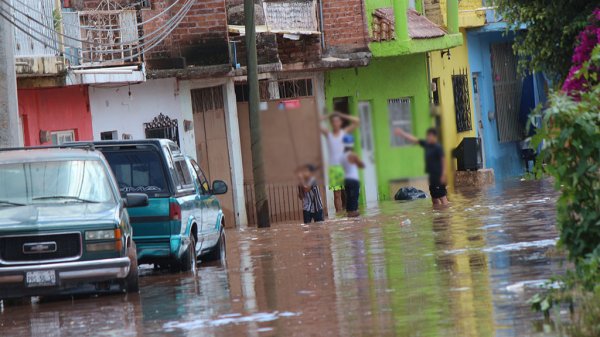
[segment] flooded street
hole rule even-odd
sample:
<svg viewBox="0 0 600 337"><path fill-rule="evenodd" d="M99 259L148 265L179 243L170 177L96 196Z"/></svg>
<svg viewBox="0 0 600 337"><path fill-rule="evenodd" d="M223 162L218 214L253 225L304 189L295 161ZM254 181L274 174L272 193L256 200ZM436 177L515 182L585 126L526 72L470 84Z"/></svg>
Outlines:
<svg viewBox="0 0 600 337"><path fill-rule="evenodd" d="M450 195L452 203L448 209L432 210L430 199L406 203L386 202L357 220L339 219L320 225L277 224L271 229L228 230L228 267L202 266L196 277L189 273L173 275L148 269L142 270L140 295L116 295L45 301L33 304L4 306L0 316L0 336L365 336L557 336L555 326L545 322L540 314L531 312L526 302L538 286L553 275L561 273L563 257L555 253L556 233L554 211L556 195L549 182L515 182L502 183L485 190L460 190Z"/></svg>

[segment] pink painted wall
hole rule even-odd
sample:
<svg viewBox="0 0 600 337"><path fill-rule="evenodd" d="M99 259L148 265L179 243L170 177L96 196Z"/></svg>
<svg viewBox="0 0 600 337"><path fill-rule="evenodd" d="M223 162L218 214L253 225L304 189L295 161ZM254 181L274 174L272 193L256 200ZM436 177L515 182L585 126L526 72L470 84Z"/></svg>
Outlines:
<svg viewBox="0 0 600 337"><path fill-rule="evenodd" d="M88 90L88 86L70 86L68 87L32 89L18 89L19 110L23 123L24 142L26 146L32 146L48 144L40 142L40 130L53 131L75 130L75 140L93 140L91 114L89 106Z"/></svg>

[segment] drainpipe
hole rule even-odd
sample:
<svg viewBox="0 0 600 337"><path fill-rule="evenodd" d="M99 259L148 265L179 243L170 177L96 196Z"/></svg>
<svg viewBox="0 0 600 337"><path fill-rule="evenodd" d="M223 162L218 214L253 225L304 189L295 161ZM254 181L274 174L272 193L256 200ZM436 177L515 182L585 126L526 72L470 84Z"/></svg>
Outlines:
<svg viewBox="0 0 600 337"><path fill-rule="evenodd" d="M408 0L394 0L393 5L395 20L395 33L397 41L404 41L409 40L408 28L407 15L408 4Z"/></svg>
<svg viewBox="0 0 600 337"><path fill-rule="evenodd" d="M324 28L323 17L323 0L319 0L318 2L319 8L319 21L321 36L321 47L323 53L325 50Z"/></svg>
<svg viewBox="0 0 600 337"><path fill-rule="evenodd" d="M458 7L458 0L448 0L447 3L447 25L448 33L453 34L459 33L458 12L459 14Z"/></svg>

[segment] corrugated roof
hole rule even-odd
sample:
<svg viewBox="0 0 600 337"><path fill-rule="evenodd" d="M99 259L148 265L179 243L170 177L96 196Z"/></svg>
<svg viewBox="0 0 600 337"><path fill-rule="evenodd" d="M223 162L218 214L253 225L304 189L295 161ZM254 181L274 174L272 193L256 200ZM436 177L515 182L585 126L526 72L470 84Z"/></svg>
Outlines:
<svg viewBox="0 0 600 337"><path fill-rule="evenodd" d="M445 35L447 32L431 21L425 16L410 8L407 13L409 37L413 39L423 39L441 37ZM374 15L382 19L389 21L393 25L395 21L393 8L389 7L384 8L375 9Z"/></svg>

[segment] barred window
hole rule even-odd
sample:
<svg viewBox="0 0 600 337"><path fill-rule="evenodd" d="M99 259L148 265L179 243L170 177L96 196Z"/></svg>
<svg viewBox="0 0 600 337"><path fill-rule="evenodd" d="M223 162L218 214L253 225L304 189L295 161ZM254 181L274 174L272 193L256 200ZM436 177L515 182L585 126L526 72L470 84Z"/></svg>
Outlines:
<svg viewBox="0 0 600 337"><path fill-rule="evenodd" d="M193 113L197 113L204 112L221 109L224 107L223 87L217 86L213 87L191 90L192 103Z"/></svg>
<svg viewBox="0 0 600 337"><path fill-rule="evenodd" d="M393 147L398 147L408 145L408 142L403 137L397 136L394 132L396 128L401 128L408 133L412 133L412 117L411 98L400 98L396 99L388 99L388 108L390 125L391 145Z"/></svg>
<svg viewBox="0 0 600 337"><path fill-rule="evenodd" d="M259 81L260 99L262 101L297 98L313 96L313 84L311 79L295 79L293 80L287 80L267 81L265 80ZM236 97L237 102L248 102L249 97L249 88L246 82L242 83L238 83L235 85Z"/></svg>
<svg viewBox="0 0 600 337"><path fill-rule="evenodd" d="M457 131L462 132L472 130L472 124L470 100L468 77L466 70L462 73L457 75L452 75L452 80L454 100L456 119Z"/></svg>

